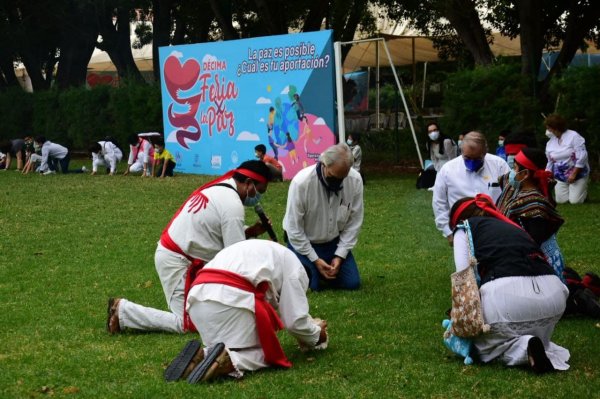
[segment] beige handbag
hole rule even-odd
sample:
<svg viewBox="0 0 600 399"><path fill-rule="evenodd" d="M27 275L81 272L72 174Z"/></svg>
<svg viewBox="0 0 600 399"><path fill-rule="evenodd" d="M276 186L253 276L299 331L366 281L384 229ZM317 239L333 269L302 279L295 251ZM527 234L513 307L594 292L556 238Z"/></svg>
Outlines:
<svg viewBox="0 0 600 399"><path fill-rule="evenodd" d="M469 267L463 270L456 272L451 275L452 292L452 307L451 312L452 328L451 333L456 336L464 338L470 338L475 337L490 330L490 326L484 323L481 307L481 299L474 268L477 266L477 261L474 255L474 250L470 227L465 220L463 227L469 240L469 252L470 258Z"/></svg>

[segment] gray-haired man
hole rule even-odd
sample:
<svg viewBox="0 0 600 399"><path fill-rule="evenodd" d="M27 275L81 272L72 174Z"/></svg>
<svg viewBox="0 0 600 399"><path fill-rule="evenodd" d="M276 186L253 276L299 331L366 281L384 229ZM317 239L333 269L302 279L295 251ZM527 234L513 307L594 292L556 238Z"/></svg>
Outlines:
<svg viewBox="0 0 600 399"><path fill-rule="evenodd" d="M363 186L360 174L352 168L353 157L348 145L338 144L330 147L322 153L319 162L300 171L292 180L289 189L285 216L283 222L283 227L287 234L289 248L294 251L307 271L310 280L309 287L315 291L322 289L322 282L334 288L357 289L360 285L360 278L357 266L351 251L356 244L363 220Z"/></svg>

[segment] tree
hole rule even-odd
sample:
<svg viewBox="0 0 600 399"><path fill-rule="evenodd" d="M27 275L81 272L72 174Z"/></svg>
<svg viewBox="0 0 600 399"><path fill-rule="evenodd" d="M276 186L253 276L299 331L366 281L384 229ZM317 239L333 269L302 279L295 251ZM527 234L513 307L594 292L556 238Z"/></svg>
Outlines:
<svg viewBox="0 0 600 399"><path fill-rule="evenodd" d="M60 49L56 79L58 87L62 89L85 85L87 74L87 68L96 44L96 40L98 35L98 29L96 25L90 22L95 20L95 11L91 3L75 0L67 0L61 27Z"/></svg>
<svg viewBox="0 0 600 399"><path fill-rule="evenodd" d="M118 75L121 80L131 80L140 82L144 80L136 64L132 53L131 44L131 33L130 22L137 19L137 14L134 9L135 4L133 0L126 1L110 0L96 2L96 10L95 14L98 28L98 32L102 39L101 41L95 41L95 46L101 50L106 51L117 70Z"/></svg>

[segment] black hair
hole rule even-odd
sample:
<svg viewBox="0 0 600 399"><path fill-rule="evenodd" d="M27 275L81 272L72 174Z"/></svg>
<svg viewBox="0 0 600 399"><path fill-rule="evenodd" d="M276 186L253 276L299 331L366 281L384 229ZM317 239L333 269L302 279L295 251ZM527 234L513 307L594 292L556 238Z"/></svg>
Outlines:
<svg viewBox="0 0 600 399"><path fill-rule="evenodd" d="M465 215L458 220L464 220L474 216L481 216L486 215L486 212L480 208L474 203L472 203L463 210L460 215ZM450 223L451 223L459 207L464 203L468 201L471 201L475 198L471 197L463 197L455 202L451 208L450 213ZM495 205L484 198L480 199L485 202L494 207ZM449 225L451 229L454 229L456 226Z"/></svg>
<svg viewBox="0 0 600 399"><path fill-rule="evenodd" d="M268 181L271 181L273 177L270 170L264 162L257 160L248 160L239 165L238 169L246 169L251 171L263 177ZM249 177L237 172L232 175L234 179L239 182L245 182ZM252 180L256 182L256 179L249 178Z"/></svg>
<svg viewBox="0 0 600 399"><path fill-rule="evenodd" d="M98 153L100 152L102 148L100 144L98 142L94 142L89 145L88 150L89 153Z"/></svg>
<svg viewBox="0 0 600 399"><path fill-rule="evenodd" d="M165 142L163 138L161 137L156 137L152 142L153 145L157 145L163 147L165 146Z"/></svg>
<svg viewBox="0 0 600 399"><path fill-rule="evenodd" d="M47 141L45 136L41 135L37 136L36 135L35 142L43 144L44 143Z"/></svg>
<svg viewBox="0 0 600 399"><path fill-rule="evenodd" d="M540 149L534 148L523 148L521 151L529 160L533 162L538 169L544 169L547 163L547 159L544 151ZM516 163L520 165L522 169L528 169L519 163L515 160Z"/></svg>
<svg viewBox="0 0 600 399"><path fill-rule="evenodd" d="M128 144L133 146L137 145L139 141L139 137L135 134L132 134L128 136L127 140Z"/></svg>
<svg viewBox="0 0 600 399"><path fill-rule="evenodd" d="M255 151L257 151L263 154L266 154L266 146L264 144L260 144L256 146L255 147Z"/></svg>
<svg viewBox="0 0 600 399"><path fill-rule="evenodd" d="M507 136L505 138L504 144L523 144L530 148L537 148L537 143L534 132L530 130L522 130L517 132L511 133Z"/></svg>

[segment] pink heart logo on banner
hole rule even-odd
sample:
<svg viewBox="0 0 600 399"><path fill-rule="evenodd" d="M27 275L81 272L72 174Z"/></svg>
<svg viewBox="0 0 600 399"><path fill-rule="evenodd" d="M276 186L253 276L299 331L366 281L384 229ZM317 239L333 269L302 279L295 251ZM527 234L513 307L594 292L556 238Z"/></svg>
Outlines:
<svg viewBox="0 0 600 399"><path fill-rule="evenodd" d="M195 83L200 73L200 64L194 59L189 59L182 65L179 60L179 59L174 56L167 57L165 64L165 76L167 85L173 85L174 88L186 90L190 89Z"/></svg>

